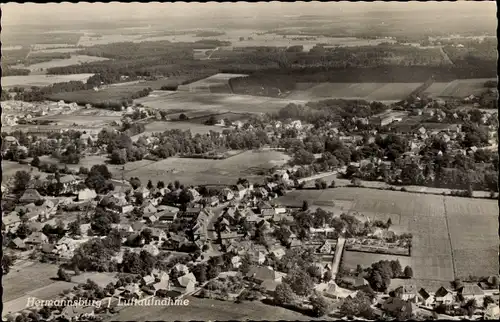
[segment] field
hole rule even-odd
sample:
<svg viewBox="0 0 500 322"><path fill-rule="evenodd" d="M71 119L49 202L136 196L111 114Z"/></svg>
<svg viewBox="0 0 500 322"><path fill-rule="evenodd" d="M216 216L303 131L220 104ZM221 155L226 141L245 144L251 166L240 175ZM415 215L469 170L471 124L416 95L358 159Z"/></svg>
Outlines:
<svg viewBox="0 0 500 322"><path fill-rule="evenodd" d="M424 93L425 94L431 97L451 97L464 98L472 94L478 95L485 91L484 83L489 80L496 80L487 78L485 79L477 79L457 80L447 83L438 82L431 85Z"/></svg>
<svg viewBox="0 0 500 322"><path fill-rule="evenodd" d="M75 52L81 50L81 48L71 47L64 47L60 48L49 48L36 50L33 52L40 53L68 53Z"/></svg>
<svg viewBox="0 0 500 322"><path fill-rule="evenodd" d="M66 82L73 81L82 81L84 82L94 74L85 73L87 74L56 75L39 75L17 76L10 76L2 77L2 87L6 88L18 86L19 87L27 87L36 86L41 87L50 85L56 83Z"/></svg>
<svg viewBox="0 0 500 322"><path fill-rule="evenodd" d="M217 320L221 321L234 320L265 320L272 321L283 320L287 321L298 320L309 321L313 318L279 307L267 305L257 301L238 303L208 299L201 299L192 297L188 297L189 305L185 306L154 306L150 307L146 310L142 307L138 306L125 308L107 321L128 321L132 320L139 321L157 320L159 318L166 320L189 321L187 320L213 321Z"/></svg>
<svg viewBox="0 0 500 322"><path fill-rule="evenodd" d="M215 131L220 132L223 130L223 127L217 126L212 126L187 122L154 122L146 124L144 132L139 134L132 137L132 140L135 141L142 136L148 136L153 133L162 132L173 129L190 130L192 134L207 134L211 131Z"/></svg>
<svg viewBox="0 0 500 322"><path fill-rule="evenodd" d="M220 73L215 75L214 75L192 83L185 85L180 85L178 89L179 91L200 92L210 92L212 88L225 88L230 91L229 85L229 81L231 78L242 77L248 76L244 74L238 74Z"/></svg>
<svg viewBox="0 0 500 322"><path fill-rule="evenodd" d="M43 120L52 121L58 125L63 125L67 127L75 126L80 126L88 128L92 128L97 127L101 128L114 121L120 120L121 116L105 116L101 115L97 116L90 115L66 114L60 114L58 115L45 116L37 118L37 120Z"/></svg>
<svg viewBox="0 0 500 322"><path fill-rule="evenodd" d="M57 67L61 67L80 64L93 62L107 60L107 58L97 57L85 55L74 55L70 58L64 59L54 59L50 61L38 63L26 66L22 65L11 66L14 68L24 68L28 69L32 72L44 71L49 68Z"/></svg>
<svg viewBox="0 0 500 322"><path fill-rule="evenodd" d="M9 179L14 178L15 173L18 171L25 171L30 172L32 167L28 164L24 165L16 162L3 160L1 161L2 173L2 178L3 184L7 184L6 183ZM33 175L42 174L35 168L34 167L32 174Z"/></svg>
<svg viewBox="0 0 500 322"><path fill-rule="evenodd" d="M328 202L348 200L352 202L351 212L358 212L372 219L386 220L390 217L393 224L392 229L399 232L409 232L413 234L413 243L411 261L415 280L422 282L435 281L441 283L453 280L455 276L482 275L488 275L498 273L498 207L496 202L491 200L459 198L455 197L376 190L361 188L337 188L323 191L313 190L293 191L275 201L285 204L292 204L296 205L304 200L310 200L311 205L323 205ZM474 230L469 229L474 226Z"/></svg>
<svg viewBox="0 0 500 322"><path fill-rule="evenodd" d="M198 159L184 158L170 158L153 163L136 169L131 171L126 171L126 178L133 177L138 177L142 180L146 181L150 179L161 180L166 183L178 180L185 183L194 184L235 184L238 178L243 177L247 178L253 182L262 181L263 177L257 173L260 171L270 169L276 165L284 164L289 157L280 152L274 151L247 151L223 160Z"/></svg>
<svg viewBox="0 0 500 322"><path fill-rule="evenodd" d="M54 94L49 97L53 100L63 100L69 102L75 102L83 104L96 104L106 102L121 101L127 99L137 92L149 88L158 90L163 86L176 86L182 82L190 79L192 76L176 76L152 81L133 82L129 82L120 86L116 84L104 88L97 91L91 90L86 90Z"/></svg>
<svg viewBox="0 0 500 322"><path fill-rule="evenodd" d="M301 101L263 97L250 96L244 95L228 94L177 92L164 91L166 93L158 94L153 97L147 97L135 100L134 102L142 104L147 107L166 110L197 110L201 109L208 110L218 113L224 113L229 112L238 113L266 113L278 110L293 102L303 104L307 101Z"/></svg>
<svg viewBox="0 0 500 322"><path fill-rule="evenodd" d="M52 285L58 281L51 278L57 278L57 273L58 267L57 265L38 263L34 263L30 265L23 267L18 270L16 270L14 266L9 273L3 277L3 301L10 301L18 298L24 295L32 293L39 289ZM74 284L68 283L70 289ZM38 297L44 294L37 294Z"/></svg>
<svg viewBox="0 0 500 322"><path fill-rule="evenodd" d="M370 101L374 100L379 101L392 101L401 100L405 98L422 83L321 83L316 85L303 83L299 85L297 90L294 91L286 97L289 99L308 100L308 101L332 98L357 99L362 99Z"/></svg>

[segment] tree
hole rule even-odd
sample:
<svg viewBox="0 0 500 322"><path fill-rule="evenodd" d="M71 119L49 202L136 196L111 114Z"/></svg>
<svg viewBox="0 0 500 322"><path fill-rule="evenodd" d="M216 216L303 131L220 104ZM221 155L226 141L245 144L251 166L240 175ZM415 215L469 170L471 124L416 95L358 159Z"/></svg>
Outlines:
<svg viewBox="0 0 500 322"><path fill-rule="evenodd" d="M309 295L312 291L314 284L312 278L303 270L295 270L286 278L285 282L290 285L292 289L296 294L301 296L305 296Z"/></svg>
<svg viewBox="0 0 500 322"><path fill-rule="evenodd" d="M89 174L89 172L88 168L81 166L79 169L79 174L81 175L85 175Z"/></svg>
<svg viewBox="0 0 500 322"><path fill-rule="evenodd" d="M57 273L59 279L63 281L70 282L71 280L71 276L61 267L60 267Z"/></svg>
<svg viewBox="0 0 500 322"><path fill-rule="evenodd" d="M139 178L137 177L132 177L129 181L131 185L134 190L140 187L141 186L141 182Z"/></svg>
<svg viewBox="0 0 500 322"><path fill-rule="evenodd" d="M307 211L309 208L309 204L307 200L304 200L302 205L302 209L303 211Z"/></svg>
<svg viewBox="0 0 500 322"><path fill-rule="evenodd" d="M342 305L339 310L340 314L349 318L358 317L363 317L369 319L373 318L373 311L371 307L371 299L365 292L359 291L353 299L349 297L345 299Z"/></svg>
<svg viewBox="0 0 500 322"><path fill-rule="evenodd" d="M276 286L274 300L277 305L281 305L288 304L292 303L294 300L294 294L291 287L287 284L286 283L282 283Z"/></svg>
<svg viewBox="0 0 500 322"><path fill-rule="evenodd" d="M158 189L162 189L165 188L165 183L162 181L158 181L157 183L157 187Z"/></svg>
<svg viewBox="0 0 500 322"><path fill-rule="evenodd" d="M217 119L216 117L212 115L213 116L210 116L208 120L204 123L207 125L213 125L217 124Z"/></svg>
<svg viewBox="0 0 500 322"><path fill-rule="evenodd" d="M411 267L410 266L406 266L404 269L404 270L403 274L405 278L409 279L413 277L413 271Z"/></svg>
<svg viewBox="0 0 500 322"><path fill-rule="evenodd" d="M111 154L110 159L112 164L126 164L127 160L127 154L125 149L114 149Z"/></svg>
<svg viewBox="0 0 500 322"><path fill-rule="evenodd" d="M188 119L188 117L183 113L182 112L179 116L179 120L184 121Z"/></svg>
<svg viewBox="0 0 500 322"><path fill-rule="evenodd" d="M486 308L487 308L489 304L494 304L495 302L495 300L490 296L488 295L484 297L483 303L483 307Z"/></svg>
<svg viewBox="0 0 500 322"><path fill-rule="evenodd" d="M353 178L351 181L351 185L357 187L361 186L361 182L359 178Z"/></svg>
<svg viewBox="0 0 500 322"><path fill-rule="evenodd" d="M399 278L402 274L402 267L399 261L400 260L393 260L392 262L391 260L391 265L393 273L393 277L395 278ZM411 267L407 266L409 269L411 271ZM405 273L406 271L406 266L405 268ZM410 271L411 275L413 275L412 272L411 273ZM406 277L406 274L405 275Z"/></svg>
<svg viewBox="0 0 500 322"><path fill-rule="evenodd" d="M334 180L333 179L330 185L330 188L335 188L336 186L336 181Z"/></svg>
<svg viewBox="0 0 500 322"><path fill-rule="evenodd" d="M34 156L34 157L31 163L31 166L39 168L37 167L39 167L41 162L38 156Z"/></svg>
<svg viewBox="0 0 500 322"><path fill-rule="evenodd" d="M330 306L327 300L322 296L318 294L316 294L310 298L310 300L312 307L313 312L317 317L321 317L329 313L330 309Z"/></svg>
<svg viewBox="0 0 500 322"><path fill-rule="evenodd" d="M148 190L152 190L154 188L153 184L151 180L148 180L147 187Z"/></svg>
<svg viewBox="0 0 500 322"><path fill-rule="evenodd" d="M31 175L27 171L21 170L23 171L17 171L14 176L14 181L13 190L17 192L21 192L25 190L26 190L31 179Z"/></svg>
<svg viewBox="0 0 500 322"><path fill-rule="evenodd" d="M2 257L2 269L3 275L5 275L9 273L11 267L12 267L14 260L12 257L12 256L4 254Z"/></svg>
<svg viewBox="0 0 500 322"><path fill-rule="evenodd" d="M328 270L324 273L323 280L325 282L327 282L331 280L333 276L330 270Z"/></svg>
<svg viewBox="0 0 500 322"><path fill-rule="evenodd" d="M461 279L457 278L452 282L452 285L455 290L459 290L462 286L463 288L463 283L462 283Z"/></svg>

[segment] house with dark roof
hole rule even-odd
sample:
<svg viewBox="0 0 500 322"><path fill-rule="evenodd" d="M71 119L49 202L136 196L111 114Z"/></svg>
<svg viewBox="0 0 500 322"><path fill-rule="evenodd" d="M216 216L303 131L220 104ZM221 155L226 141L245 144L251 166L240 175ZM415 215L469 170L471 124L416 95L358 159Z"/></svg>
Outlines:
<svg viewBox="0 0 500 322"><path fill-rule="evenodd" d="M164 211L163 211L156 213L156 217L157 215L159 222L173 223L177 216L177 213L169 211L170 210L166 210Z"/></svg>
<svg viewBox="0 0 500 322"><path fill-rule="evenodd" d="M19 200L20 203L35 203L39 201L43 200L43 198L40 194L36 189L27 189L23 194Z"/></svg>
<svg viewBox="0 0 500 322"><path fill-rule="evenodd" d="M440 304L449 305L453 304L454 300L454 298L453 293L449 290L442 286L435 292L434 296L436 304Z"/></svg>
<svg viewBox="0 0 500 322"><path fill-rule="evenodd" d="M434 296L430 295L424 288L421 288L418 292L418 302L423 305L429 307L433 305L434 303Z"/></svg>
<svg viewBox="0 0 500 322"><path fill-rule="evenodd" d="M183 217L188 218L197 218L200 213L201 213L202 209L200 208L187 208L183 215Z"/></svg>
<svg viewBox="0 0 500 322"><path fill-rule="evenodd" d="M34 232L28 236L24 241L26 244L33 245L35 246L44 244L49 242L48 237L44 234L41 232Z"/></svg>

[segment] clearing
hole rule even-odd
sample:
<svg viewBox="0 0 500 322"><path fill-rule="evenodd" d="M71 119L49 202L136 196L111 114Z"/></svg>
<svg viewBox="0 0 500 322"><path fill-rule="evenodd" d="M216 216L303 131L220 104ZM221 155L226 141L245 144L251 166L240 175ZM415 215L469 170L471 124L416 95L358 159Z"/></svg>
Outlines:
<svg viewBox="0 0 500 322"><path fill-rule="evenodd" d="M483 78L478 79L467 79L455 80L451 82L447 83L440 82L434 83L423 93L431 97L449 97L464 98L472 94L475 95L479 95L485 91L484 83L491 80L495 80L497 79Z"/></svg>
<svg viewBox="0 0 500 322"><path fill-rule="evenodd" d="M220 73L192 83L185 85L180 85L178 89L179 91L200 92L209 92L217 90L224 90L229 93L231 92L229 85L229 80L233 78L240 77L245 77L249 75L243 74L238 74Z"/></svg>
<svg viewBox="0 0 500 322"><path fill-rule="evenodd" d="M10 76L2 77L2 87L6 88L18 86L19 87L27 87L36 86L41 87L51 85L55 83L67 82L72 81L79 81L86 82L94 74L86 73L81 74L61 75L39 75L17 76Z"/></svg>
<svg viewBox="0 0 500 322"><path fill-rule="evenodd" d="M81 64L94 62L108 60L107 58L99 57L84 55L72 55L71 58L63 59L54 59L50 61L38 63L26 66L22 65L11 66L14 68L23 68L28 69L32 72L39 72L46 71L46 69L51 68L58 67L62 67Z"/></svg>

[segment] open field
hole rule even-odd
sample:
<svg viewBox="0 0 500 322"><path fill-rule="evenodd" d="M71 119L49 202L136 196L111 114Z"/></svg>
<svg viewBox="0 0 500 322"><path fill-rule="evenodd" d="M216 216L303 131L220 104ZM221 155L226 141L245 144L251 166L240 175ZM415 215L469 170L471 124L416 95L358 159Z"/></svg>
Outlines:
<svg viewBox="0 0 500 322"><path fill-rule="evenodd" d="M496 79L483 78L479 79L471 79L457 80L447 83L439 82L433 84L423 93L431 97L451 97L464 98L472 94L474 95L478 95L485 91L484 83L489 80L494 80Z"/></svg>
<svg viewBox="0 0 500 322"><path fill-rule="evenodd" d="M285 320L297 320L310 321L312 318L290 310L279 307L267 305L257 301L238 303L202 298L188 297L189 305L185 306L155 306L149 307L146 311L143 307L137 306L133 306L124 308L116 315L109 319L109 321L128 321L132 320L139 321L157 320L159 317L163 320L176 320L181 321L196 320L213 321L217 320L221 321L228 320L266 320L270 321Z"/></svg>
<svg viewBox="0 0 500 322"><path fill-rule="evenodd" d="M4 160L3 159L1 163L2 171L2 181L4 185L6 184L8 180L14 178L15 173L18 171L22 171L31 172L32 176L40 174L43 178L43 173L39 172L37 168L33 168L33 172L31 170L32 167L28 164L20 164L16 162Z"/></svg>
<svg viewBox="0 0 500 322"><path fill-rule="evenodd" d="M61 67L75 65L85 63L89 63L99 61L108 60L107 58L99 57L84 55L74 55L70 58L64 59L54 59L50 61L38 63L26 66L22 65L11 66L14 68L22 68L29 69L31 72L44 71L49 68L57 67Z"/></svg>
<svg viewBox="0 0 500 322"><path fill-rule="evenodd" d="M193 76L175 76L151 81L131 82L127 82L126 85L121 85L115 84L96 91L92 90L86 90L70 92L64 92L51 95L49 99L56 100L63 100L67 102L76 102L82 104L96 104L106 102L110 102L126 100L139 91L149 88L154 90L158 90L163 86L176 86L184 81L191 79Z"/></svg>
<svg viewBox="0 0 500 322"><path fill-rule="evenodd" d="M350 212L358 212L373 219L387 220L389 217L393 223L393 229L398 232L408 232L413 234L413 243L411 261L411 265L414 271L414 278L420 280L448 281L453 280L455 276L482 275L488 275L498 273L498 206L495 200L475 199L392 191L374 190L363 188L341 188L322 190L298 190L290 192L285 196L275 200L284 204L291 204L296 206L304 200L310 200L311 205L322 205L329 201L346 200L353 202Z"/></svg>
<svg viewBox="0 0 500 322"><path fill-rule="evenodd" d="M289 157L281 152L273 151L245 151L245 152L223 160L198 159L184 158L170 158L150 164L132 171L126 171L126 178L133 177L138 177L142 180L146 181L150 179L161 180L166 183L178 180L182 182L193 184L235 184L238 178L244 177L254 182L260 182L263 178L258 172L264 170L270 169L276 165L280 165L287 161Z"/></svg>
<svg viewBox="0 0 500 322"><path fill-rule="evenodd" d="M50 48L35 50L32 52L41 53L70 53L75 52L81 50L81 48L73 47L64 47L60 48Z"/></svg>
<svg viewBox="0 0 500 322"><path fill-rule="evenodd" d="M185 122L175 121L177 122L154 122L146 124L145 127L146 128L144 132L139 134L132 137L132 140L135 141L142 136L148 136L154 133L162 132L173 129L190 130L192 134L207 134L211 131L221 132L224 128L220 126L212 126L200 124Z"/></svg>
<svg viewBox="0 0 500 322"><path fill-rule="evenodd" d="M2 77L2 87L6 88L18 86L19 87L23 87L40 86L38 87L47 86L56 83L66 82L73 81L82 81L84 82L94 74L87 73L85 74L57 75L39 75L17 76L10 76Z"/></svg>
<svg viewBox="0 0 500 322"><path fill-rule="evenodd" d="M3 276L3 301L10 301L18 298L26 294L29 294L41 288L54 284L59 281L51 279L53 278L57 278L58 265L39 263L34 263L17 270L13 267L9 273ZM75 284L68 283L70 289ZM44 294L37 294L38 297ZM58 289L61 287L56 284Z"/></svg>
<svg viewBox="0 0 500 322"><path fill-rule="evenodd" d="M63 125L68 127L75 126L81 126L89 128L92 127L99 127L101 128L114 121L120 120L121 116L108 116L100 115L96 116L90 115L59 114L57 115L45 116L37 118L37 120L41 120L52 121L58 125Z"/></svg>
<svg viewBox="0 0 500 322"><path fill-rule="evenodd" d="M244 74L238 74L220 73L215 75L214 75L192 83L185 85L180 85L178 89L179 91L200 92L210 92L214 88L224 88L230 92L229 81L231 78L242 77L248 76Z"/></svg>
<svg viewBox="0 0 500 322"><path fill-rule="evenodd" d="M168 92L161 94L157 93L153 100L149 97L134 100L148 107L166 110L197 110L202 109L222 113L228 112L239 113L265 113L279 110L290 103L296 103L303 104L307 101L301 101L244 95L228 94L176 92Z"/></svg>
<svg viewBox="0 0 500 322"><path fill-rule="evenodd" d="M288 99L311 100L316 100L332 98L357 99L362 99L370 101L374 100L379 101L386 101L401 100L408 96L411 92L421 85L421 83L321 83L316 85L304 83L299 85L297 89L287 96Z"/></svg>

